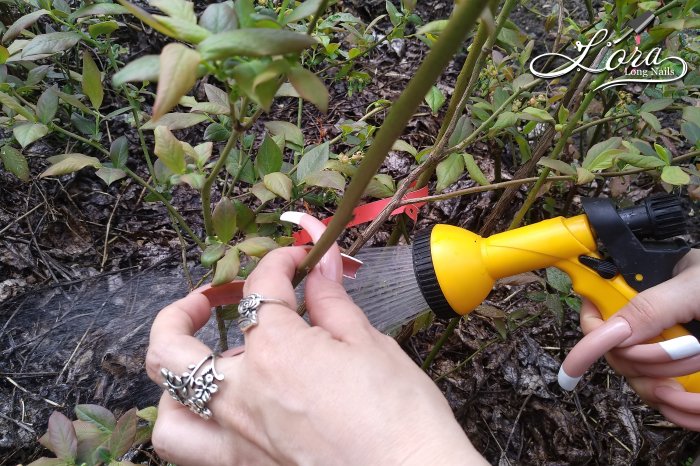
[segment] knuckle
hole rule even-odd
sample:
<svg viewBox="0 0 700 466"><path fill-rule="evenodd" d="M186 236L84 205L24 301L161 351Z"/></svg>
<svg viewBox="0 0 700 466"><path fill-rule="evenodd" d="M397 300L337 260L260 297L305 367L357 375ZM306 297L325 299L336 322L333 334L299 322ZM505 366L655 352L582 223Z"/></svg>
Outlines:
<svg viewBox="0 0 700 466"><path fill-rule="evenodd" d="M160 349L158 344L151 344L148 348L146 355L145 362L146 369L149 376L153 381L157 382L160 372L162 364L162 350Z"/></svg>
<svg viewBox="0 0 700 466"><path fill-rule="evenodd" d="M632 312L626 313L626 317L631 318L632 322L630 322L633 326L637 324L645 326L654 323L654 321L658 319L656 308L648 298L642 293L640 293L629 302L630 310Z"/></svg>

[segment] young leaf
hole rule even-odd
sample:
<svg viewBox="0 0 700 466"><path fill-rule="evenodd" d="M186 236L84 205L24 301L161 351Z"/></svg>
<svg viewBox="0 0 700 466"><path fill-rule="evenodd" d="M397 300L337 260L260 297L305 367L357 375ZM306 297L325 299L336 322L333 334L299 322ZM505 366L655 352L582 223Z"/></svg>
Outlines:
<svg viewBox="0 0 700 466"><path fill-rule="evenodd" d="M205 129L204 135L204 139L208 141L212 141L219 142L225 141L230 137L230 132L227 128L222 125L218 123L213 123Z"/></svg>
<svg viewBox="0 0 700 466"><path fill-rule="evenodd" d="M392 147L392 151L406 152L410 154L415 158L418 153L415 148L405 141L398 139L394 143Z"/></svg>
<svg viewBox="0 0 700 466"><path fill-rule="evenodd" d="M117 0L117 2L127 9L131 14L135 16L144 23L160 33L170 37L175 37L175 33L169 28L161 23L152 15L141 8L125 0Z"/></svg>
<svg viewBox="0 0 700 466"><path fill-rule="evenodd" d="M282 152L277 144L272 139L269 135L266 135L258 151L255 161L255 167L261 177L274 172L278 172L282 167Z"/></svg>
<svg viewBox="0 0 700 466"><path fill-rule="evenodd" d="M58 176L75 172L88 166L96 168L100 168L101 166L99 159L78 153L71 153L49 158L49 161L54 164L43 172L39 177Z"/></svg>
<svg viewBox="0 0 700 466"><path fill-rule="evenodd" d="M328 109L329 95L323 81L312 72L300 66L292 68L288 74L288 78L301 97L315 105L321 112L326 113Z"/></svg>
<svg viewBox="0 0 700 466"><path fill-rule="evenodd" d="M223 243L228 243L233 237L237 229L236 226L236 211L235 206L232 200L224 196L219 202L214 209L212 216L214 230L219 239Z"/></svg>
<svg viewBox="0 0 700 466"><path fill-rule="evenodd" d="M211 4L205 9L200 18L199 25L213 33L218 33L238 29L238 22L236 14L233 8L225 2Z"/></svg>
<svg viewBox="0 0 700 466"><path fill-rule="evenodd" d="M178 18L190 23L196 23L197 20L194 11L194 3L182 0L150 0L149 3L152 6L157 8L169 16L174 18Z"/></svg>
<svg viewBox="0 0 700 466"><path fill-rule="evenodd" d="M179 40L193 44L197 44L211 36L211 33L206 29L195 24L180 18L157 15L152 15L157 21L173 31L173 37Z"/></svg>
<svg viewBox="0 0 700 466"><path fill-rule="evenodd" d="M18 124L13 128L13 134L15 138L24 149L27 146L46 135L49 131L46 125L39 123L24 123Z"/></svg>
<svg viewBox="0 0 700 466"><path fill-rule="evenodd" d="M66 31L68 32L58 32L36 35L30 42L26 44L22 51L22 59L27 60L32 60L67 50L75 46L80 39L80 35L74 32Z"/></svg>
<svg viewBox="0 0 700 466"><path fill-rule="evenodd" d="M88 97L94 109L98 111L103 101L104 93L102 83L102 77L100 72L89 51L83 51L82 85L83 91Z"/></svg>
<svg viewBox="0 0 700 466"><path fill-rule="evenodd" d="M53 451L59 459L65 460L68 462L74 460L77 454L77 436L72 422L64 415L58 411L54 411L49 419L48 426L48 431L50 443L53 448Z"/></svg>
<svg viewBox="0 0 700 466"><path fill-rule="evenodd" d="M280 246L271 238L262 236L258 237L249 238L238 244L237 247L244 253L249 256L261 258L270 251Z"/></svg>
<svg viewBox="0 0 700 466"><path fill-rule="evenodd" d="M437 184L435 190L439 193L459 179L463 173L465 168L464 163L464 159L462 155L457 153L454 153L449 155L446 159L442 161L438 164L436 169L437 177Z"/></svg>
<svg viewBox="0 0 700 466"><path fill-rule="evenodd" d="M128 148L129 144L126 136L120 136L119 138L115 139L112 143L110 147L110 158L112 162L114 167L119 168L124 167L128 159Z"/></svg>
<svg viewBox="0 0 700 466"><path fill-rule="evenodd" d="M116 459L122 456L128 451L132 444L136 435L136 431L138 418L136 415L136 408L132 408L121 416L117 422L115 427L107 443L107 447L112 457Z"/></svg>
<svg viewBox="0 0 700 466"><path fill-rule="evenodd" d="M636 167L650 169L655 168L659 168L666 165L664 162L657 157L651 156L645 156L640 154L634 153L621 154L623 155L618 156L618 159L628 164Z"/></svg>
<svg viewBox="0 0 700 466"><path fill-rule="evenodd" d="M517 124L518 116L512 112L508 111L500 114L494 124L491 128L492 132L500 129L513 127Z"/></svg>
<svg viewBox="0 0 700 466"><path fill-rule="evenodd" d="M6 170L12 173L24 182L29 181L30 175L28 164L26 158L16 149L8 145L4 145L0 151L0 157Z"/></svg>
<svg viewBox="0 0 700 466"><path fill-rule="evenodd" d="M285 174L278 172L270 173L264 176L263 181L264 186L270 191L288 201L291 200L293 184L291 179Z"/></svg>
<svg viewBox="0 0 700 466"><path fill-rule="evenodd" d="M155 146L154 153L168 169L177 174L184 174L186 169L186 164L183 147L167 127L163 126L159 126L154 130L155 142Z"/></svg>
<svg viewBox="0 0 700 466"><path fill-rule="evenodd" d="M68 20L73 23L76 19L88 16L117 15L126 14L130 13L127 9L119 5L108 3L94 3L96 4L87 5L77 10L68 16Z"/></svg>
<svg viewBox="0 0 700 466"><path fill-rule="evenodd" d="M216 269L212 283L212 287L231 282L237 277L240 267L239 250L235 247L228 250L222 259L219 260L216 265Z"/></svg>
<svg viewBox="0 0 700 466"><path fill-rule="evenodd" d="M468 153L463 153L464 162L465 166L469 174L471 179L475 181L480 185L484 186L489 184L489 181L476 163L473 156Z"/></svg>
<svg viewBox="0 0 700 466"><path fill-rule="evenodd" d="M642 105L640 109L641 112L653 112L660 111L664 109L673 104L673 98L664 98L662 99L654 99L647 102Z"/></svg>
<svg viewBox="0 0 700 466"><path fill-rule="evenodd" d="M645 111L641 111L640 114L641 118L653 129L657 132L661 130L661 124L657 117L651 113Z"/></svg>
<svg viewBox="0 0 700 466"><path fill-rule="evenodd" d="M159 126L167 127L170 130L175 130L188 128L208 120L208 115L192 113L168 113L157 119L152 119L142 126L142 130L152 130Z"/></svg>
<svg viewBox="0 0 700 466"><path fill-rule="evenodd" d="M100 431L110 433L113 431L116 425L116 419L112 412L102 406L89 404L80 404L75 407L74 410L79 420L86 421L98 427Z"/></svg>
<svg viewBox="0 0 700 466"><path fill-rule="evenodd" d="M590 171L582 167L576 167L577 175L577 179L576 184L585 184L590 182L595 179L595 175Z"/></svg>
<svg viewBox="0 0 700 466"><path fill-rule="evenodd" d="M672 157L670 151L664 147L656 143L654 143L654 149L655 151L661 159L662 160L667 164L665 165L670 165L671 163L671 159Z"/></svg>
<svg viewBox="0 0 700 466"><path fill-rule="evenodd" d="M572 284L569 276L560 270L554 267L548 267L546 271L547 282L556 290L566 294L570 294Z"/></svg>
<svg viewBox="0 0 700 466"><path fill-rule="evenodd" d="M47 88L38 99L36 110L37 116L40 122L44 124L49 124L55 116L58 108L58 96L57 92L58 88L56 84L54 86Z"/></svg>
<svg viewBox="0 0 700 466"><path fill-rule="evenodd" d="M400 24L402 16L403 16L393 4L390 0L386 0L386 10L389 16L391 22L393 26L397 26Z"/></svg>
<svg viewBox="0 0 700 466"><path fill-rule="evenodd" d="M251 193L257 197L263 204L275 198L277 196L267 189L262 182L256 184L251 187Z"/></svg>
<svg viewBox="0 0 700 466"><path fill-rule="evenodd" d="M223 90L217 87L207 83L205 83L204 86L205 93L209 102L217 104L224 107L229 107L229 97L227 93Z"/></svg>
<svg viewBox="0 0 700 466"><path fill-rule="evenodd" d="M377 174L370 181L363 195L381 199L393 196L395 189L393 178L385 174Z"/></svg>
<svg viewBox="0 0 700 466"><path fill-rule="evenodd" d="M446 98L437 86L432 86L428 93L425 97L425 101L428 105L433 113L437 113L442 106L445 102Z"/></svg>
<svg viewBox="0 0 700 466"><path fill-rule="evenodd" d="M160 72L157 91L157 95L153 110L153 119L156 120L176 106L182 96L186 94L194 85L197 78L197 68L200 62L199 53L182 44L172 42L164 47L160 56Z"/></svg>
<svg viewBox="0 0 700 466"><path fill-rule="evenodd" d="M547 111L533 107L527 107L520 113L518 115L521 119L542 122L550 122L554 123L554 119Z"/></svg>
<svg viewBox="0 0 700 466"><path fill-rule="evenodd" d="M150 406L137 411L136 414L138 417L151 423L155 423L157 419L158 409L154 406Z"/></svg>
<svg viewBox="0 0 700 466"><path fill-rule="evenodd" d="M622 141L621 137L614 137L596 144L589 149L582 163L583 167L593 171L594 169L587 168L595 163L593 163L605 151L619 147Z"/></svg>
<svg viewBox="0 0 700 466"><path fill-rule="evenodd" d="M0 91L0 104L5 106L12 110L16 113L23 116L25 118L30 121L36 121L36 117L31 111L26 108L13 97Z"/></svg>
<svg viewBox="0 0 700 466"><path fill-rule="evenodd" d="M296 176L298 181L305 181L308 176L312 174L323 170L330 157L329 143L325 141L325 143L315 146L303 155L297 167Z"/></svg>
<svg viewBox="0 0 700 466"><path fill-rule="evenodd" d="M42 16L50 12L45 9L41 9L25 15L19 18L11 25L7 29L2 38L2 42L6 43L14 39L25 29L29 27L37 21Z"/></svg>
<svg viewBox="0 0 700 466"><path fill-rule="evenodd" d="M160 55L145 55L130 62L114 75L112 79L112 83L114 87L119 87L128 82L143 82L145 81L154 82L158 81L160 70Z"/></svg>
<svg viewBox="0 0 700 466"><path fill-rule="evenodd" d="M261 28L241 29L214 34L197 45L204 61L219 60L237 56L260 57L297 53L317 43L316 39L306 34L284 30Z"/></svg>
<svg viewBox="0 0 700 466"><path fill-rule="evenodd" d="M285 19L287 23L293 23L313 15L318 11L318 9L322 3L322 0L306 0L300 5L295 8Z"/></svg>
<svg viewBox="0 0 700 466"><path fill-rule="evenodd" d="M689 184L690 180L690 176L678 166L664 166L661 174L661 178L663 181L672 185L678 185L680 186Z"/></svg>
<svg viewBox="0 0 700 466"><path fill-rule="evenodd" d="M263 124L273 136L283 136L286 142L290 142L300 148L304 146L304 138L302 132L299 127L291 123L283 121L270 121Z"/></svg>

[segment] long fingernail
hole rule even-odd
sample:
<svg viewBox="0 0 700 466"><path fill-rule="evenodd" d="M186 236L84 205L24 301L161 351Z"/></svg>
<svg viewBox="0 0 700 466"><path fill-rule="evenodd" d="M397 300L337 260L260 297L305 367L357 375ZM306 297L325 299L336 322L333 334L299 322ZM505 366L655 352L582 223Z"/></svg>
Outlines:
<svg viewBox="0 0 700 466"><path fill-rule="evenodd" d="M673 360L677 360L682 359L700 354L700 344L694 336L690 335L686 335L684 336L661 342L659 344L669 356Z"/></svg>
<svg viewBox="0 0 700 466"><path fill-rule="evenodd" d="M573 391L583 376L573 377L567 374L565 370L563 364L560 368L558 375L558 382L562 389L569 391Z"/></svg>
<svg viewBox="0 0 700 466"><path fill-rule="evenodd" d="M321 260L319 265L321 273L327 278L334 281L341 283L342 281L342 262L338 261L331 254L338 254L331 248Z"/></svg>

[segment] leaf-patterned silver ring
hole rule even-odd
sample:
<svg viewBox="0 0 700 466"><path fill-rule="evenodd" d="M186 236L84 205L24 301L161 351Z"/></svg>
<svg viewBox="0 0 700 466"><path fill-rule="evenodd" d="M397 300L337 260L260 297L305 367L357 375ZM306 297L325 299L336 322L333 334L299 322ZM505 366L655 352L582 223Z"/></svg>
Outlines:
<svg viewBox="0 0 700 466"><path fill-rule="evenodd" d="M238 323L241 331L245 332L258 325L257 309L264 303L269 303L280 304L291 309L291 306L284 300L269 298L265 298L255 292L241 299L238 306L239 318Z"/></svg>
<svg viewBox="0 0 700 466"><path fill-rule="evenodd" d="M174 400L189 408L193 412L208 420L213 414L207 405L213 394L217 392L219 387L214 381L220 381L224 379L224 375L217 372L214 365L216 356L216 353L212 353L197 364L192 364L188 366L188 371L183 372L181 376L177 375L165 368L161 368L161 373L165 379L163 385ZM210 359L211 361L208 366L204 366Z"/></svg>

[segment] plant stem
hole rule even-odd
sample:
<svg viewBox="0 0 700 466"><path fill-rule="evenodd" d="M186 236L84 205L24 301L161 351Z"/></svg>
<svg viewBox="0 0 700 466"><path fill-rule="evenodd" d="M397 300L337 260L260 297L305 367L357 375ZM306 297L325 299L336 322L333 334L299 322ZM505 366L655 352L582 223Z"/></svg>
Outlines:
<svg viewBox="0 0 700 466"><path fill-rule="evenodd" d="M461 320L462 316L458 316L450 319L448 325L443 333L439 339L435 344L426 358L423 362L421 366L422 370L427 370L441 349L447 341L454 331Z"/></svg>
<svg viewBox="0 0 700 466"><path fill-rule="evenodd" d="M325 11L329 4L329 0L322 0L322 1L307 28L307 35L311 35L315 29L316 25L318 21Z"/></svg>
<svg viewBox="0 0 700 466"><path fill-rule="evenodd" d="M446 28L399 98L393 106L348 187L334 217L319 240L300 264L294 281L295 285L301 281L332 245L352 218L354 209L372 178L380 167L397 138L401 135L408 122L430 88L440 75L460 46L486 4L488 0L464 0L457 5Z"/></svg>
<svg viewBox="0 0 700 466"><path fill-rule="evenodd" d="M211 205L211 201L212 187L220 172L225 165L227 160L241 133L232 129L231 134L216 163L205 180L201 191L202 211L205 228L207 236L213 236L214 232Z"/></svg>
<svg viewBox="0 0 700 466"><path fill-rule="evenodd" d="M624 118L632 116L631 113L626 112L619 114L603 118L590 122L584 124L580 126L573 130L572 134L578 134L585 131L590 128L595 126L613 121Z"/></svg>
<svg viewBox="0 0 700 466"><path fill-rule="evenodd" d="M63 128L53 123L50 124L51 129L71 138L84 143L100 151L103 155L110 156L110 152L103 147L99 143L90 140L70 131Z"/></svg>

